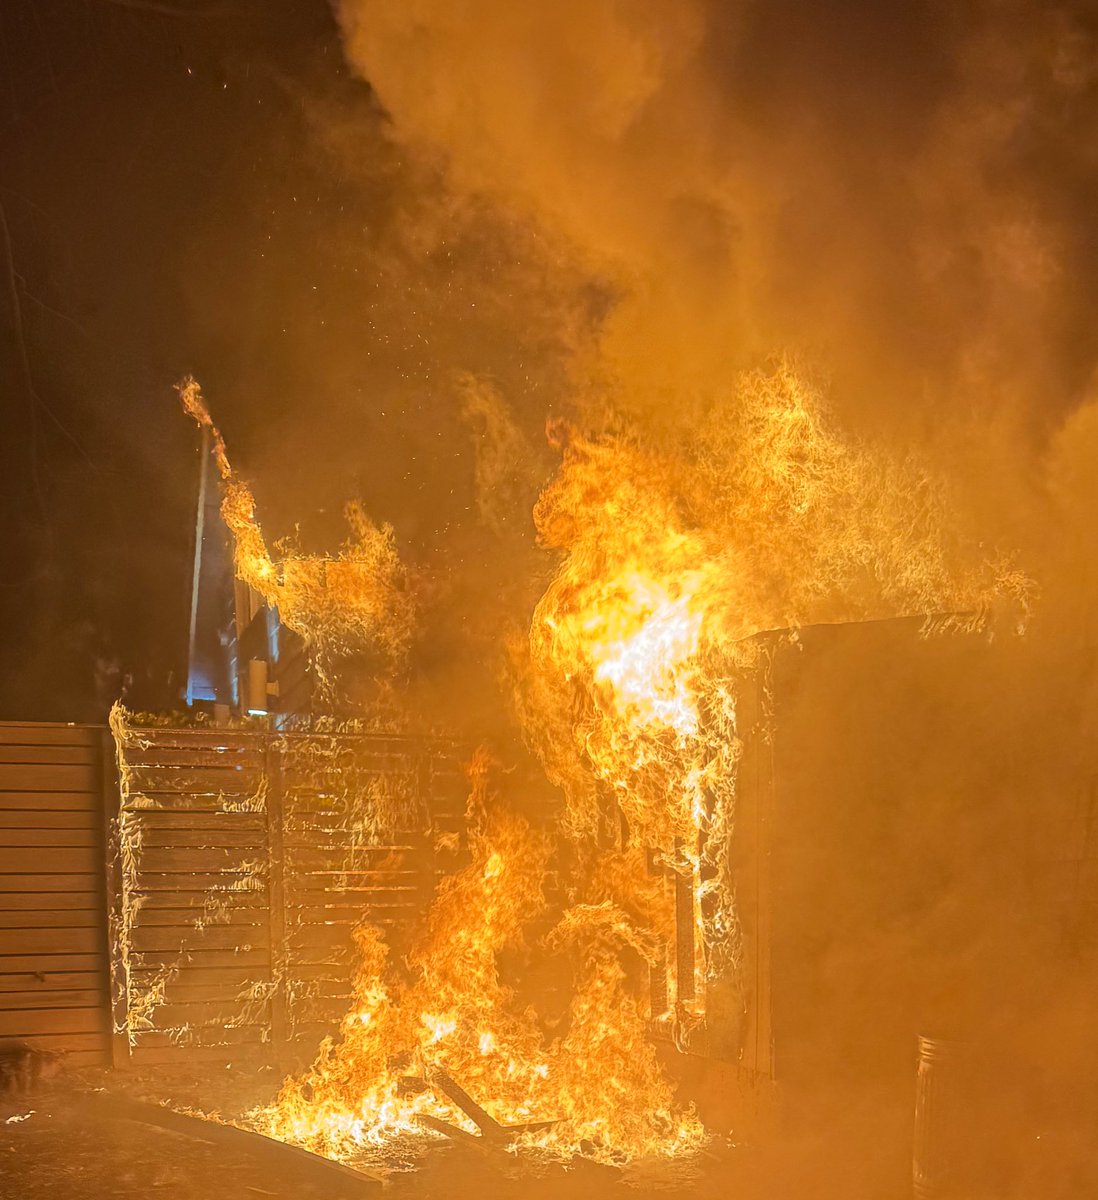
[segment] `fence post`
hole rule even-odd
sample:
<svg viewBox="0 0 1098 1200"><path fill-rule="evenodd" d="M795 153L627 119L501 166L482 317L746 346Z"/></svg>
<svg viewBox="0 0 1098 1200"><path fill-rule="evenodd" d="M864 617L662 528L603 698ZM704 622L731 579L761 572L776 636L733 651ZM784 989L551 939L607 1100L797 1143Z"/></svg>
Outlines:
<svg viewBox="0 0 1098 1200"><path fill-rule="evenodd" d="M271 1033L273 1058L276 1065L281 1065L288 1043L286 981L286 954L284 826L284 800L281 750L278 737L269 733L265 755L267 828L269 929L270 941L270 966L273 985L271 997Z"/></svg>
<svg viewBox="0 0 1098 1200"><path fill-rule="evenodd" d="M111 1060L115 1068L126 1066L130 1060L130 1047L128 1027L128 982L127 965L124 959L126 949L122 935L124 924L124 894L121 858L121 812L122 798L114 737L110 729L105 727L100 730L101 789L105 855L104 874L106 913L105 929L109 964L109 1009Z"/></svg>

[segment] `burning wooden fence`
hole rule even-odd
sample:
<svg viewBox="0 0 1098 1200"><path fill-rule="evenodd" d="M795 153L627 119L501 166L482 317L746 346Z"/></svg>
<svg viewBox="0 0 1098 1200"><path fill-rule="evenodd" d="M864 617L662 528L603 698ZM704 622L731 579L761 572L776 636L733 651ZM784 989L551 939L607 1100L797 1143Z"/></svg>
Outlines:
<svg viewBox="0 0 1098 1200"><path fill-rule="evenodd" d="M394 944L426 907L439 874L453 868L463 821L466 784L455 744L387 736L126 727L120 731L120 807L113 827L111 888L112 997L116 1062L268 1060L312 1052L319 1038L336 1027L349 999L353 961L352 928L362 917L387 929Z"/></svg>

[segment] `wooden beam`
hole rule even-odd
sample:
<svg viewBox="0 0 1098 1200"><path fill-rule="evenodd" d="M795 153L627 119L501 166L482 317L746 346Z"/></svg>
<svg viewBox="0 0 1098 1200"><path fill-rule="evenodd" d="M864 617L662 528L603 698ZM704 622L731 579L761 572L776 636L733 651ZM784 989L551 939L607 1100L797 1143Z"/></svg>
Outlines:
<svg viewBox="0 0 1098 1200"><path fill-rule="evenodd" d="M118 774L115 742L111 730L104 728L100 736L103 823L104 831L104 882L105 894L111 1060L115 1069L129 1064L130 1054L128 1030L128 981L122 932L124 927L124 893L121 858L121 786Z"/></svg>
<svg viewBox="0 0 1098 1200"><path fill-rule="evenodd" d="M285 826L282 761L279 739L272 736L267 741L266 756L267 790L266 794L270 964L271 978L274 984L271 1003L271 1041L275 1063L279 1065L286 1052L289 1034L287 1018L286 976L287 948L285 909L285 858L284 835Z"/></svg>

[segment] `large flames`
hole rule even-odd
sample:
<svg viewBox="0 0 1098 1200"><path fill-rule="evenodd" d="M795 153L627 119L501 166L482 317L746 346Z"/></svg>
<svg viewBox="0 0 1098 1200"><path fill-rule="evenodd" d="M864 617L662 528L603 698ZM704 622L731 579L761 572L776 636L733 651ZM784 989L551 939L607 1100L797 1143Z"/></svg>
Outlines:
<svg viewBox="0 0 1098 1200"><path fill-rule="evenodd" d="M355 934L360 955L353 1006L343 1020L338 1040L326 1040L311 1070L287 1082L273 1105L251 1115L259 1129L337 1157L350 1157L403 1136L424 1135L424 1118L446 1121L473 1134L478 1130L446 1091L454 1081L484 1107L512 1143L556 1157L588 1156L615 1162L640 1154L678 1154L699 1146L704 1132L692 1115L676 1112L647 1033L647 1013L627 984L623 953L642 959L653 951L652 938L610 902L574 906L547 939L556 950L572 952L578 963L566 1034L548 1040L533 1007L521 1004L500 974L500 954L523 946L524 930L546 911L543 883L551 851L550 839L501 807L489 791L489 758L480 752L470 765L470 864L443 882L403 979L388 968L386 948L376 930L363 926Z"/></svg>
<svg viewBox="0 0 1098 1200"><path fill-rule="evenodd" d="M564 462L533 514L543 545L560 556L557 570L531 617L528 640L514 655L516 704L528 739L566 800L560 829L539 832L492 797L486 758L471 764L469 866L443 883L405 969L392 962L379 932L361 927L354 1004L309 1071L287 1081L275 1102L251 1116L266 1132L340 1157L422 1133L433 1119L474 1131L452 1088L464 1089L515 1146L562 1158L580 1155L616 1162L693 1152L706 1136L691 1110L677 1107L651 1041L656 1028L685 1045L704 1023L712 983L737 985L740 939L729 859L737 762L736 678L753 665L752 633L809 622L979 608L1017 577L966 566L941 490L927 474L843 442L827 422L820 394L784 362L771 372L746 375L728 404L700 416L693 437L659 441L623 434L614 422L602 430L554 430ZM379 553L353 556L351 602L296 586L297 570L275 569L254 520L252 495L231 475L220 442L227 519L237 538L237 571L307 630L387 637L386 629L406 630L412 616L387 530ZM503 958L565 962L572 1001L555 1027L500 966ZM564 905L551 910L542 891L554 845L570 845ZM184 403L206 425L210 418L185 388Z"/></svg>

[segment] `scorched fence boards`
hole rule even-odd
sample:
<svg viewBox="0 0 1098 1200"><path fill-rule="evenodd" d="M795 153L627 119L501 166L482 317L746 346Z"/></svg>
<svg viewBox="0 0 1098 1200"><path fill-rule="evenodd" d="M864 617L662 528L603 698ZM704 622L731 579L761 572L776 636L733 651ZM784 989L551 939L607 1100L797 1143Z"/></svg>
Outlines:
<svg viewBox="0 0 1098 1200"><path fill-rule="evenodd" d="M456 744L403 737L126 727L120 756L121 802L113 827L112 984L117 1057L136 1062L267 1061L311 1053L322 1036L335 1030L348 1005L354 968L353 928L363 917L382 928L396 948L429 904L438 875L453 867L453 841L438 836L462 830L466 785Z"/></svg>

